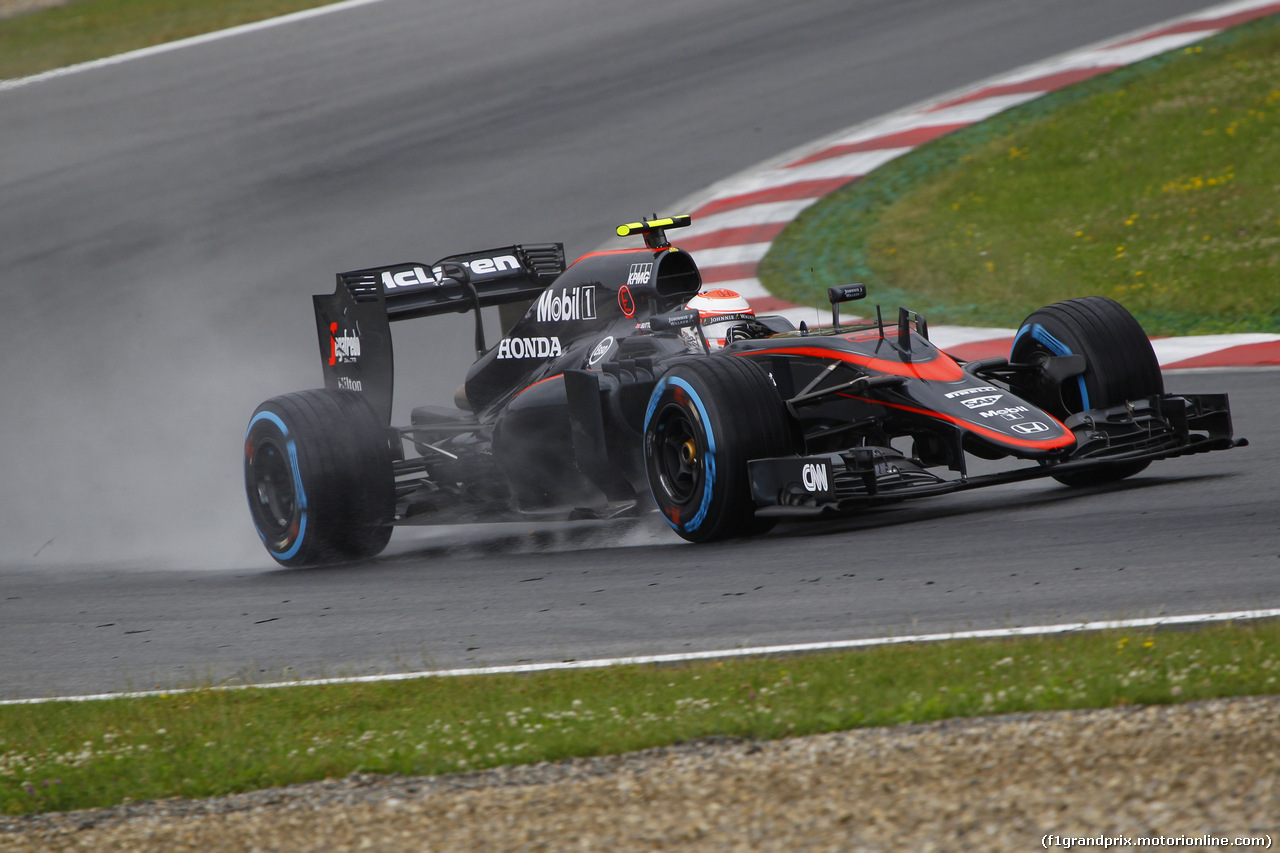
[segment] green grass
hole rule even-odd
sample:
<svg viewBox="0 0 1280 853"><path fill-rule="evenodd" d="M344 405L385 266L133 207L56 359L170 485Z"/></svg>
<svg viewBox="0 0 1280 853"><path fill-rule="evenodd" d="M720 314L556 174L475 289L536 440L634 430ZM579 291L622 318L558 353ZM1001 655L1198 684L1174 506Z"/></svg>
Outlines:
<svg viewBox="0 0 1280 853"><path fill-rule="evenodd" d="M0 814L63 810L170 796L200 797L358 773L434 774L631 750L709 736L764 738L982 714L1161 703L1278 691L1280 625L1271 622L1182 633L1101 634L1015 642L964 642L884 647L843 654L742 660L673 668L646 667L293 689L193 692L160 698L0 707ZM1153 331L1277 329L1276 243L1280 225L1278 26L1273 19L1203 46L1095 80L925 147L810 210L764 262L765 279L794 300L816 302L826 285L861 279L874 284L880 301L900 301L935 313L934 321L1015 324L1035 306L1093 291L1123 298ZM85 0L0 22L0 78L12 78L314 6L309 0ZM795 285L787 271L811 267L814 287Z"/></svg>
<svg viewBox="0 0 1280 853"><path fill-rule="evenodd" d="M79 0L72 3L0 20L0 79L18 78L45 71L314 7L326 5L336 0L131 0Z"/></svg>
<svg viewBox="0 0 1280 853"><path fill-rule="evenodd" d="M1272 621L1183 632L1078 635L1012 642L966 641L887 646L840 654L734 660L677 667L644 666L522 675L426 679L408 682L232 691L205 690L166 697L0 707L0 812L11 814L80 808L169 796L202 797L357 773L435 774L580 756L610 754L710 736L766 738L985 714L1162 703L1276 692L1280 666L1280 623Z"/></svg>
<svg viewBox="0 0 1280 853"><path fill-rule="evenodd" d="M1105 295L1123 302L1153 335L1280 330L1280 16L1271 16L1208 41L1087 81L921 147L812 206L782 234L761 266L761 278L774 292L804 304L823 305L827 285L864 280L878 303L907 305L938 322L1015 327L1034 309L1070 296Z"/></svg>

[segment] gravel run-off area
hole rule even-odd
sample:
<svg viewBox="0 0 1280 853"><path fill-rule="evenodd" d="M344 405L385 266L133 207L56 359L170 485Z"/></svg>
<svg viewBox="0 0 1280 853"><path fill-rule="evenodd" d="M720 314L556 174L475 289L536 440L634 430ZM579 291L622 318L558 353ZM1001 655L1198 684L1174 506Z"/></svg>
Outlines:
<svg viewBox="0 0 1280 853"><path fill-rule="evenodd" d="M426 778L359 776L200 801L166 800L102 809L0 820L0 853L23 851L237 851L957 851L1026 851L1043 848L1045 835L1092 838L1247 837L1280 841L1280 695L1110 710L1026 714L867 729L776 741L705 741L631 754ZM1185 843L1178 850L1221 849Z"/></svg>

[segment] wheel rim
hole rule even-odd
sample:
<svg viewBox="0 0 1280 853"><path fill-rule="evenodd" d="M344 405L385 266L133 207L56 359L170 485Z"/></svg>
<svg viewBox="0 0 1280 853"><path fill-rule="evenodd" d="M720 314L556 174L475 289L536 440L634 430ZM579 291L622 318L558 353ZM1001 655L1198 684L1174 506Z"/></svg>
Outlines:
<svg viewBox="0 0 1280 853"><path fill-rule="evenodd" d="M254 519L260 529L268 538L278 541L289 536L294 525L297 503L293 471L285 452L275 441L268 437L259 440L253 448L248 458L249 490Z"/></svg>
<svg viewBox="0 0 1280 853"><path fill-rule="evenodd" d="M689 504L701 490L703 475L703 446L699 429L687 410L679 405L668 405L659 413L654 432L653 459L661 489L666 497L675 505L682 506Z"/></svg>

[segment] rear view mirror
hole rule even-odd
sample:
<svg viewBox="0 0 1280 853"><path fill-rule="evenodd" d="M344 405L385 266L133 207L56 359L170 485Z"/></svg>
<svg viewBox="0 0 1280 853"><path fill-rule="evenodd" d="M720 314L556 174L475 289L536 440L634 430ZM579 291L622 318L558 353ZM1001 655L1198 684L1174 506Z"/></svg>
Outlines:
<svg viewBox="0 0 1280 853"><path fill-rule="evenodd" d="M858 283L828 287L828 295L832 308L832 323L836 330L839 331L839 304L843 302L858 300L865 298L867 291L865 284Z"/></svg>
<svg viewBox="0 0 1280 853"><path fill-rule="evenodd" d="M859 283L850 283L852 284L841 285L828 288L829 301L834 305L844 302L858 300L865 298L867 294L867 290L865 284Z"/></svg>

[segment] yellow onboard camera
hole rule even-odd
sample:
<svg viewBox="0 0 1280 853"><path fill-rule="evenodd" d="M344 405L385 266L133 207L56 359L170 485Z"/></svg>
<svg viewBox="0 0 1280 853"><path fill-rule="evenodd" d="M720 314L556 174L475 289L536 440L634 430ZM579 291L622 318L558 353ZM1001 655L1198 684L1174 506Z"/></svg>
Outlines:
<svg viewBox="0 0 1280 853"><path fill-rule="evenodd" d="M665 235L665 229L690 226L692 218L690 214L686 214L660 218L619 225L616 230L618 236L623 237L639 234L643 235L647 247L656 249L671 246Z"/></svg>

